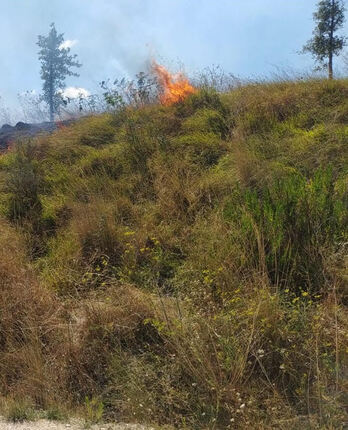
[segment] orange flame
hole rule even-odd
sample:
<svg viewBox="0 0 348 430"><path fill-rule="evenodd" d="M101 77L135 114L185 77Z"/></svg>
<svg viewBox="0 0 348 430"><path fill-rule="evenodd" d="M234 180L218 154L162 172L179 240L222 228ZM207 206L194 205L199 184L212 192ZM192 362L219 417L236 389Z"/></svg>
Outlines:
<svg viewBox="0 0 348 430"><path fill-rule="evenodd" d="M158 64L153 60L152 67L152 71L156 74L160 84L163 92L160 96L160 102L164 105L168 106L181 101L185 99L188 95L193 94L197 91L189 82L186 76L182 73L173 75L163 66Z"/></svg>

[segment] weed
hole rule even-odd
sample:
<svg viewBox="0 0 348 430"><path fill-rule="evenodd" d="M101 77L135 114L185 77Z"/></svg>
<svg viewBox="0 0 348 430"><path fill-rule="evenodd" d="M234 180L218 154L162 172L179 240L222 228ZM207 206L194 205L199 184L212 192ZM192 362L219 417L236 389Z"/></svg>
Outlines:
<svg viewBox="0 0 348 430"><path fill-rule="evenodd" d="M96 398L91 398L90 400L87 396L85 399L85 407L86 423L87 425L94 424L100 422L103 416L104 409L104 405L103 404L100 400Z"/></svg>
<svg viewBox="0 0 348 430"><path fill-rule="evenodd" d="M47 409L45 412L45 416L48 420L53 421L65 421L68 417L66 411L56 406L52 406L52 407Z"/></svg>
<svg viewBox="0 0 348 430"><path fill-rule="evenodd" d="M34 420L36 416L35 412L30 404L26 401L20 401L12 400L8 406L7 410L6 415L7 420L15 423L20 422L26 421L30 421Z"/></svg>

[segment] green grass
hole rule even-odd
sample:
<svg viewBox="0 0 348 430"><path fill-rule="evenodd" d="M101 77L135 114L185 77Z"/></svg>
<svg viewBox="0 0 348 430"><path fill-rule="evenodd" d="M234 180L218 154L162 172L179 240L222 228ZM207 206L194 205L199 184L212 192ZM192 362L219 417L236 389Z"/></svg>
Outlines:
<svg viewBox="0 0 348 430"><path fill-rule="evenodd" d="M6 412L6 419L14 423L20 423L26 421L33 421L37 416L32 406L25 401L16 401L12 400L8 405Z"/></svg>
<svg viewBox="0 0 348 430"><path fill-rule="evenodd" d="M0 274L0 384L1 396L25 397L37 407L52 411L65 398L65 409L78 410L92 422L102 417L188 428L295 428L343 428L347 363L346 271L347 213L348 81L308 81L245 85L223 95L204 88L181 103L168 107L150 105L139 108L126 108L112 114L86 118L47 137L42 137L0 158ZM22 306L23 313L14 312Z"/></svg>

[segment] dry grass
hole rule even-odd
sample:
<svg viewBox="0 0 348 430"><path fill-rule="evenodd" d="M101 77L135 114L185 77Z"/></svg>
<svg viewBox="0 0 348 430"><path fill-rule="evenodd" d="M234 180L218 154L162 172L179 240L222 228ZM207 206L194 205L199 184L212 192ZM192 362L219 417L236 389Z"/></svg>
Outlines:
<svg viewBox="0 0 348 430"><path fill-rule="evenodd" d="M65 338L61 328L61 306L50 292L38 284L35 275L26 258L23 245L14 230L2 220L1 225L1 242L0 269L1 273L0 290L1 315L0 320L0 358L2 394L30 400L44 408L51 398L58 394L57 389L60 385L61 368L65 360L60 360L60 355L64 355L64 346Z"/></svg>
<svg viewBox="0 0 348 430"><path fill-rule="evenodd" d="M153 105L85 119L32 143L31 150L21 154L28 172L39 172L40 180L33 189L18 166L18 154L14 152L0 158L0 393L15 417L40 409L77 412L92 422L102 418L173 425L179 428L253 428L258 429L343 428L345 417L347 315L345 251L346 237L346 105L347 81L317 81L246 85L221 95L205 89L180 104L166 108ZM9 214L9 204L20 194L16 188L41 206L35 213L29 208L14 220Z"/></svg>

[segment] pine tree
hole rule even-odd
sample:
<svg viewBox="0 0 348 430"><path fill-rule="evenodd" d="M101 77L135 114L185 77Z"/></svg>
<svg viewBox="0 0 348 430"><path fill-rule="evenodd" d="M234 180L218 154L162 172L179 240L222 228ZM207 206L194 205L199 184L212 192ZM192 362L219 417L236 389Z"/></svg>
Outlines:
<svg viewBox="0 0 348 430"><path fill-rule="evenodd" d="M317 11L313 14L314 20L317 24L313 32L313 38L309 40L302 51L311 53L318 63L323 67L328 67L329 80L333 78L333 57L339 55L346 43L346 38L335 34L343 25L345 20L343 0L321 0L317 5Z"/></svg>
<svg viewBox="0 0 348 430"><path fill-rule="evenodd" d="M59 112L59 108L63 101L61 94L62 91L65 87L65 80L67 76L79 76L78 74L71 71L71 67L81 67L81 64L77 60L77 55L70 55L70 48L61 47L64 41L64 35L57 33L54 22L53 24L52 22L48 36L38 36L38 40L37 44L40 48L39 53L39 59L41 62L41 77L43 81L43 92L42 99L48 104L50 113L50 121L53 122L55 113Z"/></svg>

